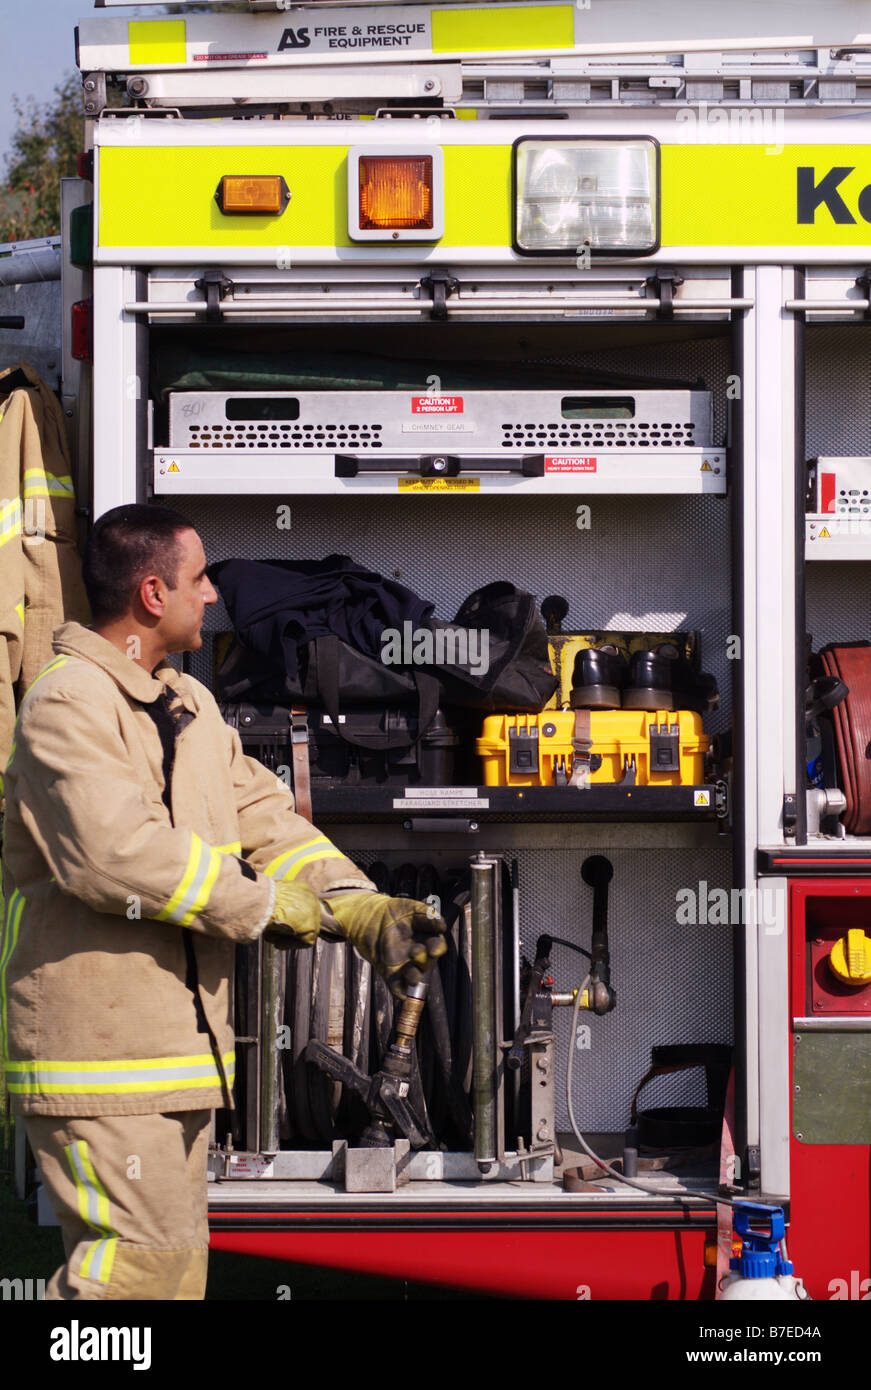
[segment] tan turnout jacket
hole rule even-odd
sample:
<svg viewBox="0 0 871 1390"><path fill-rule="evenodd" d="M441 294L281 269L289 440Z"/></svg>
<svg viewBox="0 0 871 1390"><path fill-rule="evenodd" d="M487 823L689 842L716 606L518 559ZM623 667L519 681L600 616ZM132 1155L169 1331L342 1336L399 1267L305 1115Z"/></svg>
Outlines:
<svg viewBox="0 0 871 1390"><path fill-rule="evenodd" d="M0 373L0 792L2 796L2 775L11 748L16 703L51 656L52 632L65 618L88 622L89 612L75 540L75 499L62 409L50 389L27 363ZM9 392L9 383L21 373L29 385Z"/></svg>
<svg viewBox="0 0 871 1390"><path fill-rule="evenodd" d="M8 1085L16 1110L31 1115L115 1115L202 1109L231 1104L234 1039L231 1013L234 943L255 941L271 917L275 880L300 878L317 890L372 887L365 875L293 808L293 799L280 780L242 752L239 737L223 721L213 697L201 684L165 663L152 676L95 632L68 622L55 633L55 657L36 678L22 704L6 785L7 806L3 855L6 916L0 963L0 1000ZM171 785L172 818L164 803L163 750L157 727L145 707L168 687L182 707ZM190 929L207 1032L199 1032L193 994L187 986L183 928Z"/></svg>

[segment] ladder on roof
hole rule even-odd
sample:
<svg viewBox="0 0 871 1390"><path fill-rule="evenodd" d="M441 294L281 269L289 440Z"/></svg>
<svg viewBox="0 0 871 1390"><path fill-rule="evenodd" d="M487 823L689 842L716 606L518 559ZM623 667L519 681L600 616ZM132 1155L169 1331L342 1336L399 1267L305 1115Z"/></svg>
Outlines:
<svg viewBox="0 0 871 1390"><path fill-rule="evenodd" d="M376 5L360 0L288 6L281 0L249 0L250 13L213 9L157 19L106 16L81 22L78 32L78 61L86 80L85 114L96 117L106 108L107 80L122 87L131 106L194 114L234 107L235 115L361 113L395 103L435 109L465 107L497 115L513 108L658 106L689 102L784 106L802 109L871 103L871 26L865 0L735 0L728 6L706 0L676 0L657 6L646 0L578 0L517 0L507 3L434 4L386 0ZM121 0L103 0L108 11Z"/></svg>

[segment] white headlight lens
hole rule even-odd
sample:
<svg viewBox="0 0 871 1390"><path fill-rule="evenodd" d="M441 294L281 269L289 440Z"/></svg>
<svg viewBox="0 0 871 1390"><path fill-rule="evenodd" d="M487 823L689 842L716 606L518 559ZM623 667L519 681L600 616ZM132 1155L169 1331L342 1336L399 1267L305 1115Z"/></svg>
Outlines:
<svg viewBox="0 0 871 1390"><path fill-rule="evenodd" d="M656 145L650 140L528 140L517 144L516 213L517 244L520 251L560 251L577 253L586 244L593 250L648 252L655 248L657 237Z"/></svg>

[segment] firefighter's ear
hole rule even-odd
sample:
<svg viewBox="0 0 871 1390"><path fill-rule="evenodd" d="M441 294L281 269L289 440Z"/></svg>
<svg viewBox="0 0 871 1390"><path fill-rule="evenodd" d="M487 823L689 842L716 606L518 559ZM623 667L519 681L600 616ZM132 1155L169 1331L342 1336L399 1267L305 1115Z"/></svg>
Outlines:
<svg viewBox="0 0 871 1390"><path fill-rule="evenodd" d="M166 608L166 583L157 575L147 575L141 580L138 590L138 597L143 607L147 613L159 619L164 616Z"/></svg>

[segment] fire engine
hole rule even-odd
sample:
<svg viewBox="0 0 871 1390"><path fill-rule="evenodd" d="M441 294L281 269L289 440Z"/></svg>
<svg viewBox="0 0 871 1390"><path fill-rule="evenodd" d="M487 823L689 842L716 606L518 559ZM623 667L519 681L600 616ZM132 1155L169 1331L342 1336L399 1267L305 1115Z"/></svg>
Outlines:
<svg viewBox="0 0 871 1390"><path fill-rule="evenodd" d="M871 785L861 674L871 627L871 419L867 406L871 304L871 40L850 0L790 5L531 0L467 3L267 3L119 17L105 0L76 30L88 136L78 178L63 183L63 341L57 383L77 446L77 495L93 516L132 499L177 507L202 535L209 559L300 560L339 554L422 595L448 620L469 593L501 580L534 597L557 687L539 709L449 713L433 735L371 768L347 707L297 714L230 691L232 619L219 604L186 668L216 691L249 752L292 780L292 743L309 740L313 822L392 891L430 900L449 922L451 949L419 1017L411 1072L391 1085L390 1007L367 968L327 942L308 953L242 950L237 979L237 1109L216 1115L209 1167L212 1247L512 1295L561 1299L715 1299L732 1253L732 1201L745 1199L783 1209L789 1253L812 1299L866 1297L870 1277ZM380 1125L382 1144L360 1145L365 1123Z"/></svg>

